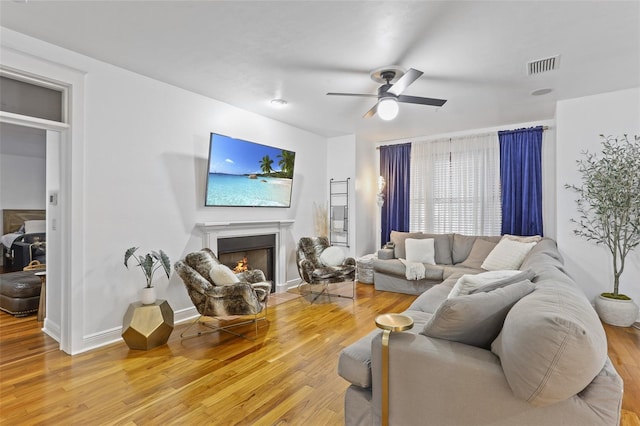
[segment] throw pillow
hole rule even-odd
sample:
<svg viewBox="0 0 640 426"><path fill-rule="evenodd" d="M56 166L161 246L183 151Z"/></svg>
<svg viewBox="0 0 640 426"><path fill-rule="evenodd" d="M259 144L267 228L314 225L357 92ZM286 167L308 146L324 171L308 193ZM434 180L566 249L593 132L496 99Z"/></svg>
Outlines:
<svg viewBox="0 0 640 426"><path fill-rule="evenodd" d="M517 241L527 243L534 242L538 242L543 238L539 235L531 236L519 236L507 234L503 234L502 238L510 239L514 241Z"/></svg>
<svg viewBox="0 0 640 426"><path fill-rule="evenodd" d="M225 265L221 264L217 264L212 266L209 272L210 277L215 285L220 286L232 285L239 282L238 278L230 268Z"/></svg>
<svg viewBox="0 0 640 426"><path fill-rule="evenodd" d="M523 297L533 291L534 286L529 280L518 283L486 293L479 293L451 298L444 301L425 325L421 333L427 336L458 342L482 348L488 349L500 332L506 316L513 305Z"/></svg>
<svg viewBox="0 0 640 426"><path fill-rule="evenodd" d="M459 265L471 268L480 269L482 264L487 257L496 246L498 244L496 243L480 239L476 239L473 245L470 253L466 260Z"/></svg>
<svg viewBox="0 0 640 426"><path fill-rule="evenodd" d="M406 262L416 262L435 265L435 248L434 239L417 239L407 238L405 242L406 256Z"/></svg>
<svg viewBox="0 0 640 426"><path fill-rule="evenodd" d="M25 232L26 234L35 233L42 233L46 232L46 220L28 220L24 222Z"/></svg>
<svg viewBox="0 0 640 426"><path fill-rule="evenodd" d="M423 234L420 232L416 232L414 233L395 231L392 230L390 236L390 241L395 244L394 253L394 258L406 258L405 244L406 238L418 238Z"/></svg>
<svg viewBox="0 0 640 426"><path fill-rule="evenodd" d="M338 266L342 264L345 258L345 254L341 248L335 246L331 246L326 248L320 255L320 262L325 266Z"/></svg>
<svg viewBox="0 0 640 426"><path fill-rule="evenodd" d="M522 281L526 280L533 281L536 275L532 269L527 269L527 270L492 282L471 290L468 294L472 294L482 292L489 292L499 288L505 287L512 284ZM491 273L490 271L485 274Z"/></svg>
<svg viewBox="0 0 640 426"><path fill-rule="evenodd" d="M484 269L492 271L495 270L504 270L508 269L512 270L519 269L526 256L529 252L536 244L536 242L524 243L505 238L500 240L500 241L487 257L481 266Z"/></svg>
<svg viewBox="0 0 640 426"><path fill-rule="evenodd" d="M520 275L520 271L514 270L506 270L504 271L493 271L477 274L466 274L460 277L456 282L449 293L448 298L469 294L475 290L480 288L486 285L490 285L497 281L501 281L504 279L510 279L515 276ZM517 281L522 281L528 278L524 278Z"/></svg>

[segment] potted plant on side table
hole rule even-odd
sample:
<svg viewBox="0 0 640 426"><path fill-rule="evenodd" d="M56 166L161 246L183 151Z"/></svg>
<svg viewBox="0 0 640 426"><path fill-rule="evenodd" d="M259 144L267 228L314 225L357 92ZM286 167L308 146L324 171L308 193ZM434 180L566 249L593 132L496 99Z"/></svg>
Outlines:
<svg viewBox="0 0 640 426"><path fill-rule="evenodd" d="M169 257L161 249L157 252L153 251L144 255L139 256L134 253L138 250L138 247L132 247L127 249L124 256L124 265L128 268L128 262L132 257L138 262L138 266L140 266L146 278L146 287L143 288L141 292L141 302L144 304L153 304L156 299L156 294L155 289L152 284L154 273L158 269L162 267L168 279L169 277L171 267Z"/></svg>
<svg viewBox="0 0 640 426"><path fill-rule="evenodd" d="M601 319L608 324L626 327L631 326L638 318L638 306L627 296L619 292L619 279L625 268L625 261L628 254L640 244L640 136L636 136L630 141L627 135L617 138L600 135L603 140L601 156L584 151L585 159L577 160L578 170L582 177L582 186L564 185L578 194L577 208L580 218L570 220L576 224L575 234L595 243L605 245L612 254L613 276L613 293L603 293L596 300L596 309Z"/></svg>

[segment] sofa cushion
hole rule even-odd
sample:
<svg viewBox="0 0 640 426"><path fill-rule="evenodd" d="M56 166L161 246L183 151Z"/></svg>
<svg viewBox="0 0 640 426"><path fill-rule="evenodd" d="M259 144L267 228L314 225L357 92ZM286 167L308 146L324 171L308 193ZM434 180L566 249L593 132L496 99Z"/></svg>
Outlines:
<svg viewBox="0 0 640 426"><path fill-rule="evenodd" d="M405 243L406 238L412 238L416 239L421 237L422 233L418 232L413 233L396 231L391 231L390 237L390 241L395 244L394 253L394 258L406 258Z"/></svg>
<svg viewBox="0 0 640 426"><path fill-rule="evenodd" d="M405 240L406 262L416 262L435 265L435 252L434 239L426 238L428 239L416 239L408 238Z"/></svg>
<svg viewBox="0 0 640 426"><path fill-rule="evenodd" d="M524 243L507 238L503 238L489 254L481 266L485 270L494 270L519 269L525 258L529 252L537 243L535 242Z"/></svg>
<svg viewBox="0 0 640 426"><path fill-rule="evenodd" d="M490 348L500 359L507 382L516 396L536 406L546 406L562 401L582 391L593 379L603 367L607 358L607 346L606 335L597 315L584 294L576 288L566 275L557 280L553 279L541 280L537 282L535 291L516 304L507 315L502 331Z"/></svg>
<svg viewBox="0 0 640 426"><path fill-rule="evenodd" d="M404 277L406 277L406 267L401 261L397 259L391 260L374 260L373 264L375 272ZM425 279L435 281L443 281L443 267L438 265L427 265L425 267Z"/></svg>
<svg viewBox="0 0 640 426"><path fill-rule="evenodd" d="M371 343L374 337L381 333L381 330L377 329L343 349L340 353L338 363L338 374L352 384L362 388L370 388L372 384L371 365ZM415 311L408 311L404 313L414 320L414 325L412 329L405 331L416 334L420 332L431 317L431 313L426 313Z"/></svg>
<svg viewBox="0 0 640 426"><path fill-rule="evenodd" d="M478 238L474 242L468 257L459 265L473 268L480 269L482 264L492 250L496 247L497 243L496 243Z"/></svg>
<svg viewBox="0 0 640 426"><path fill-rule="evenodd" d="M523 297L533 291L534 285L528 280L489 292L456 297L448 299L443 302L423 328L422 333L427 336L454 341L482 348L489 348L492 342L500 332L505 318L511 307Z"/></svg>
<svg viewBox="0 0 640 426"><path fill-rule="evenodd" d="M535 273L532 269L528 269L528 270L520 272L518 274L503 278L481 286L471 290L468 294L472 294L480 292L487 292L513 284L521 281L528 280L533 281L535 277Z"/></svg>
<svg viewBox="0 0 640 426"><path fill-rule="evenodd" d="M451 252L452 250L452 246L453 234L431 234L425 233L420 236L420 238L430 238L434 239L435 253L435 263L441 265L449 265L453 264Z"/></svg>
<svg viewBox="0 0 640 426"><path fill-rule="evenodd" d="M500 241L501 237L499 236L470 236L459 234L453 234L452 259L452 264L458 264L466 260L470 253L474 243L476 239L480 239L497 243Z"/></svg>

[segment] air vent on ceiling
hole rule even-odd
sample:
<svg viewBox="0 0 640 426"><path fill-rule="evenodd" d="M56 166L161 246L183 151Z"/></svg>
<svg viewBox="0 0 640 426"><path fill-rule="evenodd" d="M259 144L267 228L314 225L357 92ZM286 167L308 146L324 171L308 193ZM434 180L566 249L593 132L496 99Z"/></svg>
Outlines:
<svg viewBox="0 0 640 426"><path fill-rule="evenodd" d="M527 67L528 75L535 75L554 70L558 69L559 63L559 55L551 57L528 62Z"/></svg>

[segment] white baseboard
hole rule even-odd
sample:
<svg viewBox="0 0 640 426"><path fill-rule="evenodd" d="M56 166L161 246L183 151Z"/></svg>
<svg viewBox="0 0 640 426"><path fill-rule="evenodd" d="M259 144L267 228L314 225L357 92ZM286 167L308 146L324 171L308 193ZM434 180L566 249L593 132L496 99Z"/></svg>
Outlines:
<svg viewBox="0 0 640 426"><path fill-rule="evenodd" d="M276 293L282 293L286 292L291 289L297 287L301 281L301 279L294 279L286 282L282 284L277 284L276 287Z"/></svg>
<svg viewBox="0 0 640 426"><path fill-rule="evenodd" d="M121 336L122 332L122 326L119 327L115 327L111 329L87 335L83 337L83 346L81 350L74 352L74 354L85 352L91 350L114 343L123 341ZM195 307L182 309L174 312L174 325L188 321L198 317L199 315Z"/></svg>
<svg viewBox="0 0 640 426"><path fill-rule="evenodd" d="M52 338L59 343L61 339L61 330L60 325L53 322L49 319L45 318L44 324L42 330L46 334Z"/></svg>
<svg viewBox="0 0 640 426"><path fill-rule="evenodd" d="M640 320L639 322L635 322L632 326L633 327L640 330Z"/></svg>

